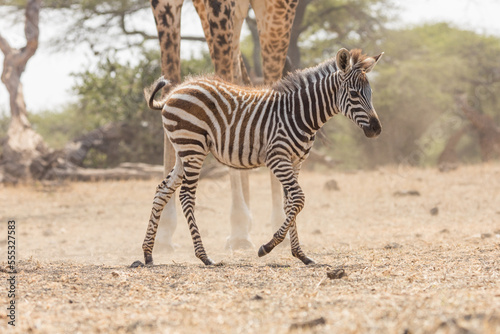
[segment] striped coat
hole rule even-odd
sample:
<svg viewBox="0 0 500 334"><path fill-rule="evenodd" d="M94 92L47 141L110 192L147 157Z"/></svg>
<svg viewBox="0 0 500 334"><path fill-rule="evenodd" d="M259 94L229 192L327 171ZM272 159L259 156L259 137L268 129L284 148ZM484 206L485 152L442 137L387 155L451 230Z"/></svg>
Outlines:
<svg viewBox="0 0 500 334"><path fill-rule="evenodd" d="M286 220L270 241L259 249L259 257L267 254L290 233L292 254L307 264L314 262L301 251L294 219L304 205L304 195L297 180L301 164L307 156L313 144L316 132L334 115L340 113L349 118L361 128L367 137L374 137L380 134L381 126L371 100L371 89L366 76L382 56L367 57L358 50L349 51L341 49L335 58L309 69L297 72L281 80L271 87L253 88L237 86L214 77L195 77L171 89L167 96L161 101L154 100L154 94L170 83L161 77L145 94L151 108L161 110L165 130L176 152L176 164L170 175L158 186L143 247L146 264L152 263L152 249L158 221L161 211L177 187L181 186L180 199L193 239L196 255L206 264L213 263L205 253L194 217L194 200L200 169L207 154L212 153L217 160L230 167L244 169L268 166L284 187Z"/></svg>

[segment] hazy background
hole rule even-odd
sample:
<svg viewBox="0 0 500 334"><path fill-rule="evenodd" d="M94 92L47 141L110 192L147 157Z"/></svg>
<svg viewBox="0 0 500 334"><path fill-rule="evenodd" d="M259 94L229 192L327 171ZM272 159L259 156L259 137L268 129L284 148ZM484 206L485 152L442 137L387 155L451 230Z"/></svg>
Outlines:
<svg viewBox="0 0 500 334"><path fill-rule="evenodd" d="M362 48L369 54L385 53L384 58L371 76L375 104L384 125L383 135L377 141L367 141L356 127L340 117L326 126L324 139L315 146L322 154L331 155L340 168L372 167L383 164L407 164L421 166L460 162L473 163L497 158L499 149L485 147L482 131L472 123L468 114L464 114L462 100L478 115L486 115L492 124L500 124L499 102L496 97L500 71L494 59L500 56L500 21L496 18L500 10L500 2L491 0L392 1L388 0L326 0L312 2L308 5L301 34L290 54L296 68L308 67L333 56L339 47ZM91 151L85 166L108 167L127 160L161 164L161 127L154 114L147 110L140 93L141 89L160 74L158 44L156 39L144 40L137 36L125 36L119 28L106 24L109 20L75 5L72 9L42 9L40 23L40 47L29 63L22 78L26 103L34 127L52 147L60 148L76 137L111 122L124 121L133 126L127 138L119 143L118 158L102 152ZM182 40L183 75L212 71L206 42ZM23 12L0 2L0 32L14 47L25 44ZM243 28L241 49L253 77L258 79L260 74L255 41L247 24ZM125 18L129 28L140 30L153 37L156 33L151 10L146 6ZM191 2L187 1L183 6L182 36L203 37L201 25ZM3 115L0 132L8 127L8 95L4 86L0 84L0 111ZM350 5L346 13L339 10L323 16L329 7ZM24 2L9 0L9 4Z"/></svg>

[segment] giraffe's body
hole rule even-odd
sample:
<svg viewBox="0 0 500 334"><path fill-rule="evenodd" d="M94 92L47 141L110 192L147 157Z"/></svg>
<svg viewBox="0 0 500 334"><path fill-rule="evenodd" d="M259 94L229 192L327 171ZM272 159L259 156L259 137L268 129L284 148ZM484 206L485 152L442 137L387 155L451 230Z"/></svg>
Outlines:
<svg viewBox="0 0 500 334"><path fill-rule="evenodd" d="M286 58L295 11L298 0L192 0L200 18L216 73L220 77L230 82L241 83L243 75L239 49L240 32L250 4L254 10L257 22L262 53L265 84L270 84L281 77ZM183 0L150 0L156 23L161 50L162 75L174 84L180 82L180 19ZM252 247L249 235L251 220L249 204L248 175L231 169L230 174L232 192L231 225L231 234L226 245L231 248ZM162 216L163 234L167 247L172 248L172 236L176 225L175 202L170 201ZM281 191L279 182L271 177L272 199L273 206L272 221L274 226L280 225L285 215L282 208ZM175 161L174 149L165 136L164 144L165 150L164 158L165 176L173 168Z"/></svg>

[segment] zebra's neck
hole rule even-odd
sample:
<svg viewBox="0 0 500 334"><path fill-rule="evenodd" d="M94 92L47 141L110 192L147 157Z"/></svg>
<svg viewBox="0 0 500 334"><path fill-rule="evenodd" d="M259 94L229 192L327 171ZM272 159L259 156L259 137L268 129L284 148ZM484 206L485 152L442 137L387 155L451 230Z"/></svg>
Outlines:
<svg viewBox="0 0 500 334"><path fill-rule="evenodd" d="M287 118L289 123L297 129L312 135L317 131L332 117L338 112L336 98L339 72L336 69L335 63L324 63L315 68L296 73L292 76L286 84L286 89L282 94L282 101L281 114Z"/></svg>

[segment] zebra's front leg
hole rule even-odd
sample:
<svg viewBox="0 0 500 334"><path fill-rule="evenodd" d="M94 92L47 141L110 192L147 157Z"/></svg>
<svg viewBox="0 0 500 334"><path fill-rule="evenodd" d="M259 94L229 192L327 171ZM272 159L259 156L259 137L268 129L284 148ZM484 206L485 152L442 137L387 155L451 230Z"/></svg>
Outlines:
<svg viewBox="0 0 500 334"><path fill-rule="evenodd" d="M280 228L283 222L286 218L285 210L286 204L286 196L282 196L282 185L272 172L270 172L271 196L272 201L271 222L271 228L273 232ZM288 237L285 237L284 241L280 244L283 246L289 245L290 241Z"/></svg>
<svg viewBox="0 0 500 334"><path fill-rule="evenodd" d="M268 165L274 174L282 184L285 191L286 200L288 204L285 221L268 243L261 246L258 253L259 257L266 255L280 243L283 241L292 224L295 220L298 214L304 206L305 198L304 194L299 185L293 168L290 162L285 160L278 160L276 159L268 163ZM294 237L295 247L291 248L297 250L299 256L304 255L300 259L306 264L310 262L300 249L298 242L298 236L295 229Z"/></svg>
<svg viewBox="0 0 500 334"><path fill-rule="evenodd" d="M291 250L293 256L301 260L304 264L308 265L311 264L315 264L315 261L305 255L301 248L298 236L297 226L296 219L291 223L289 231ZM286 213L290 212L292 205L286 196L285 198L284 209ZM298 163L294 168L294 177L298 180L300 170L302 163ZM286 195L286 191L284 188L284 192Z"/></svg>
<svg viewBox="0 0 500 334"><path fill-rule="evenodd" d="M153 265L152 253L158 226L158 222L165 205L168 203L175 191L181 183L183 172L182 166L180 160L177 158L176 164L172 170L162 183L157 186L156 193L154 198L153 205L144 241L142 247L144 253L145 265Z"/></svg>
<svg viewBox="0 0 500 334"><path fill-rule="evenodd" d="M315 264L315 261L309 257L305 255L300 246L297 229L297 225L295 219L291 224L289 231L291 246L291 251L293 256L301 260L305 265L314 264Z"/></svg>
<svg viewBox="0 0 500 334"><path fill-rule="evenodd" d="M298 236L296 220L293 220L290 226L288 233L290 237L290 243L292 255L297 258L301 260L305 265L311 264L315 264L315 261L305 255L301 248ZM285 196L284 205L284 211L289 215L292 205L288 200L288 196ZM296 179L298 176L298 172L296 172ZM287 192L285 189L284 191L285 195Z"/></svg>
<svg viewBox="0 0 500 334"><path fill-rule="evenodd" d="M193 242L196 257L197 257L206 265L213 265L214 263L207 255L202 242L200 233L196 223L196 220L194 215L195 199L196 191L199 179L200 172L205 156L197 156L195 157L184 159L183 165L185 173L183 178L179 196L180 202L189 227Z"/></svg>

